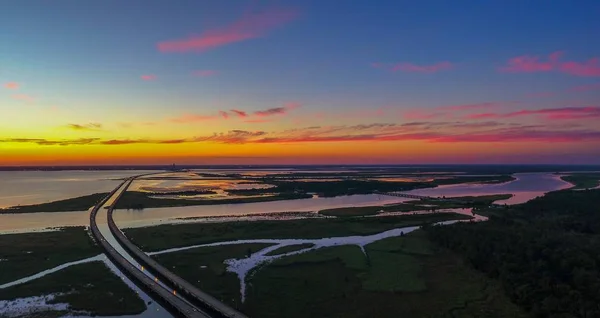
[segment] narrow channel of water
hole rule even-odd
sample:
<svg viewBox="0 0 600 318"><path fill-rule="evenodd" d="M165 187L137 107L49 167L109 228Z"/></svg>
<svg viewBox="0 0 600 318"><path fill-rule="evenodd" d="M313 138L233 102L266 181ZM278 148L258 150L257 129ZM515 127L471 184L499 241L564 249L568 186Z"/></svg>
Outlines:
<svg viewBox="0 0 600 318"><path fill-rule="evenodd" d="M542 196L547 192L565 189L572 187L573 185L560 179L559 175L548 173L521 173L513 175L517 180L499 184L464 184L440 186L435 188L419 189L404 192L404 193L417 195L438 197L475 196L499 194L514 194L510 199L497 201L496 204L518 204L526 202L537 197Z"/></svg>
<svg viewBox="0 0 600 318"><path fill-rule="evenodd" d="M243 215L278 212L292 212L315 211L332 208L352 207L389 204L403 202L407 199L372 194L364 195L343 196L331 198L316 198L240 204L231 204L162 208L150 208L139 211L129 210L116 210L114 216L116 222L121 228L147 226L159 224L180 223L182 218L189 218L211 216L220 216ZM405 193L430 196L457 196L503 194L514 194L511 199L496 202L502 204L515 204L524 202L551 191L568 188L572 185L560 179L560 176L549 173L527 173L514 175L518 180L500 184L465 184L442 186L435 188L419 189L405 192ZM0 214L0 234L29 232L42 230L53 227L76 226L88 226L89 221L87 212L74 212L37 213L15 214Z"/></svg>

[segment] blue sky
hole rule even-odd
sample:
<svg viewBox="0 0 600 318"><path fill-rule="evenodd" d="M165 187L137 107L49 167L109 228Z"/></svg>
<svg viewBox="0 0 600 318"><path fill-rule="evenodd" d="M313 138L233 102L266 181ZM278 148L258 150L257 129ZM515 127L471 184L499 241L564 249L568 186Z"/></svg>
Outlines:
<svg viewBox="0 0 600 318"><path fill-rule="evenodd" d="M531 109L598 106L600 90L591 89L572 94L570 88L599 83L591 58L600 56L600 41L593 41L600 32L600 2L596 1L259 1L96 1L32 1L5 2L0 15L0 83L19 83L18 93L6 90L0 91L0 106L8 115L3 123L13 134L23 132L17 127L42 110L59 109L63 114L50 116L48 125L77 122L99 122L105 125L115 125L119 122L160 122L186 115L208 116L221 110L238 109L254 112L294 102L302 105L292 113L306 119L324 111L338 113L375 111L382 108L394 110L383 118L355 118L337 123L341 125L382 121L401 124L409 121L404 112L431 111L445 106L503 102L502 113ZM238 33L247 27L258 28L257 34L249 39L231 41L202 51L166 52L159 49L160 43L183 40L234 27L241 22ZM539 57L539 62L518 65L519 69L510 72L500 71L513 59L520 56ZM562 52L559 63L550 71L531 70L526 67L540 67L555 52ZM249 124L211 123L205 125L215 132L240 128L247 129ZM287 117L279 122L264 123L264 127L280 130L300 124ZM269 17L284 12L291 14L284 21L262 26ZM569 61L590 72L584 76L564 69ZM416 71L391 71L402 63L421 68ZM447 62L451 67L430 72L418 71ZM26 109L15 95L32 97ZM193 76L199 70L215 72L213 76ZM175 127L168 131L184 134L189 128ZM112 131L115 138L128 135ZM152 80L140 80L143 75L152 76ZM142 137L146 132L139 130L134 133ZM385 65L377 69L372 63ZM531 97L543 93L548 97Z"/></svg>

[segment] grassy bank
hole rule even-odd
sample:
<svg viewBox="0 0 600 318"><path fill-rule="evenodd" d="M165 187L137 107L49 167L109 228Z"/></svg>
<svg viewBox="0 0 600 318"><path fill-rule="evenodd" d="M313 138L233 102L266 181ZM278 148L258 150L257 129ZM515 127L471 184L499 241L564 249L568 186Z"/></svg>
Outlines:
<svg viewBox="0 0 600 318"><path fill-rule="evenodd" d="M239 298L239 283L234 275L224 271L223 259L246 257L249 249L257 249L265 247L254 244L202 248L157 256L160 262L174 268L175 272L201 288L252 317L391 317L526 317L523 312L508 300L499 284L472 269L454 254L431 243L423 232L418 231L405 236L385 239L366 246L367 258L357 246L330 247L280 259L257 270L248 280L246 301L242 304Z"/></svg>
<svg viewBox="0 0 600 318"><path fill-rule="evenodd" d="M225 199L201 199L203 200L181 199L153 198L151 194L145 192L131 191L127 191L117 203L116 208L119 209L142 209L147 208L172 207L206 205L229 204L251 203L258 202L264 202L284 200L310 198L312 195L297 193L277 194L273 196L243 198Z"/></svg>
<svg viewBox="0 0 600 318"><path fill-rule="evenodd" d="M180 276L189 282L197 286L202 290L207 291L214 297L231 305L235 308L241 308L240 291L240 285L236 273L226 272L226 265L222 263L227 259L236 258L240 259L271 245L269 244L240 244L238 245L210 247L195 249L168 254L157 255L153 257L167 268L171 269Z"/></svg>
<svg viewBox="0 0 600 318"><path fill-rule="evenodd" d="M34 274L44 270L52 268L65 263L82 259L100 254L101 250L93 241L83 227L68 227L59 231L35 233L13 234L0 235L0 257L3 261L0 262L0 284L8 282Z"/></svg>
<svg viewBox="0 0 600 318"><path fill-rule="evenodd" d="M573 184L575 190L590 189L600 186L600 173L579 173L566 176L561 176L562 180Z"/></svg>
<svg viewBox="0 0 600 318"><path fill-rule="evenodd" d="M79 197L39 204L31 205L17 206L5 209L0 209L0 214L5 213L24 213L47 212L55 212L78 211L85 211L99 202L109 194L107 193L98 193Z"/></svg>
<svg viewBox="0 0 600 318"><path fill-rule="evenodd" d="M308 219L279 221L249 221L217 223L198 223L163 225L141 228L124 229L125 234L136 244L146 251L155 251L169 248L224 241L243 239L295 238L302 239L357 235L369 235L396 228L407 226L413 226L454 219L467 219L467 216L456 214L444 213L439 214L396 216L373 218Z"/></svg>
<svg viewBox="0 0 600 318"><path fill-rule="evenodd" d="M382 212L395 212L428 211L441 209L462 208L477 208L489 206L495 201L508 199L513 195L509 194L499 194L497 195L473 196L457 197L449 198L445 200L428 200L430 199L408 201L403 203L397 204L377 206L355 207L350 207L330 209L321 210L319 213L326 216L347 217L363 216L376 215Z"/></svg>
<svg viewBox="0 0 600 318"><path fill-rule="evenodd" d="M500 285L470 269L458 258L446 250L434 248L425 237L417 232L404 237L390 238L367 245L368 261L358 247L344 246L324 249L279 260L258 271L252 279L252 283L244 309L249 316L272 317L462 317L524 317L523 313L504 296Z"/></svg>
<svg viewBox="0 0 600 318"><path fill-rule="evenodd" d="M7 300L52 294L61 294L49 303L69 303L69 310L65 312L48 311L40 313L34 317L60 317L70 314L86 312L86 315L95 316L134 315L143 312L146 308L144 302L118 277L114 274L101 261L73 266L30 282L0 290L0 300Z"/></svg>
<svg viewBox="0 0 600 318"><path fill-rule="evenodd" d="M428 182L424 181L420 182L408 182L386 181L362 179L359 176L355 179L322 182L316 181L305 182L291 181L282 181L272 177L266 177L257 179L264 183L275 185L275 188L244 190L235 190L231 193L255 194L270 193L276 192L279 193L316 193L323 197L332 197L345 195L366 194L370 194L376 192L406 191L423 188L429 188L444 185L467 183L484 183L488 184L497 183L501 183L516 180L511 175L499 175L497 176L473 176L445 178L441 178Z"/></svg>

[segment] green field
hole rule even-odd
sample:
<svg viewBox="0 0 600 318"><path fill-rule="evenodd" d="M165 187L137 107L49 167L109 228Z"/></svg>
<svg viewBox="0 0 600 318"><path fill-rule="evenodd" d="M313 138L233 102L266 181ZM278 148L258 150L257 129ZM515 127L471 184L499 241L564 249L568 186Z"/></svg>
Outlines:
<svg viewBox="0 0 600 318"><path fill-rule="evenodd" d="M102 252L89 236L87 231L82 227L68 227L58 231L34 233L0 235L0 259L4 259L0 264L0 284L8 282L34 274L44 270L52 268L68 262L74 261L97 255Z"/></svg>
<svg viewBox="0 0 600 318"><path fill-rule="evenodd" d="M499 284L472 269L454 254L431 243L421 230L404 236L385 239L366 246L367 258L358 246L347 246L329 247L279 259L254 271L247 281L247 295L245 303L241 303L239 297L239 284L235 275L224 271L225 267L221 262L226 259L246 257L249 249L255 251L268 245L251 244L201 248L175 253L158 255L157 259L175 272L201 288L252 317L410 317L527 317L522 311L508 300Z"/></svg>
<svg viewBox="0 0 600 318"><path fill-rule="evenodd" d="M430 211L442 209L463 208L474 208L487 207L495 201L509 199L512 195L510 194L500 194L496 195L470 196L449 198L442 200L425 199L408 201L403 203L378 206L350 207L320 210L319 213L326 216L345 217L365 216L376 215L381 212L400 212L423 211Z"/></svg>
<svg viewBox="0 0 600 318"><path fill-rule="evenodd" d="M441 213L437 214L393 216L370 218L307 219L279 221L239 221L219 223L196 223L165 225L141 228L134 228L124 229L125 234L136 244L146 251L155 251L170 248L225 241L244 239L294 238L303 239L357 235L369 235L400 227L419 225L448 220L459 219L468 219L468 216L450 213Z"/></svg>
<svg viewBox="0 0 600 318"><path fill-rule="evenodd" d="M30 282L0 290L0 300L8 300L59 293L50 303L65 303L69 304L68 312L50 311L39 313L34 317L61 317L69 314L86 312L86 315L95 316L132 315L142 313L146 308L144 302L124 283L101 262L92 262L73 266Z"/></svg>
<svg viewBox="0 0 600 318"><path fill-rule="evenodd" d="M561 176L561 179L574 185L573 189L578 190L587 189L591 189L600 186L600 173L576 173L578 174L573 174L566 176Z"/></svg>
<svg viewBox="0 0 600 318"><path fill-rule="evenodd" d="M240 285L236 274L230 272L226 272L226 267L223 263L224 260L234 258L243 258L254 252L258 251L271 245L272 244L239 244L239 245L208 247L188 250L175 253L157 255L153 257L164 266L172 270L187 281L208 292L214 297L231 305L236 308L241 308L240 291Z"/></svg>
<svg viewBox="0 0 600 318"><path fill-rule="evenodd" d="M259 202L265 202L283 200L300 199L313 197L311 195L299 193L284 193L271 196L224 199L180 199L152 198L153 195L149 193L136 191L126 191L117 203L116 208L119 209L129 209L140 210L146 208L171 207L207 205L230 204L235 204Z"/></svg>
<svg viewBox="0 0 600 318"><path fill-rule="evenodd" d="M346 195L365 194L370 194L376 192L406 191L415 189L437 187L435 186L465 183L501 183L514 180L514 177L508 175L486 176L459 176L448 178L439 178L432 181L390 181L372 180L367 178L377 176L372 174L368 175L347 173L348 174L332 174L333 177L353 178L336 181L306 181L301 182L290 180L279 180L277 177L269 176L254 179L260 182L275 185L276 188L244 190L234 190L233 193L254 194L252 195L267 193L316 193L323 197L330 197ZM312 174L307 174L316 177L323 177L328 176L323 174L318 175Z"/></svg>
<svg viewBox="0 0 600 318"><path fill-rule="evenodd" d="M249 316L266 317L441 317L527 317L503 295L500 285L471 269L458 258L446 250L432 248L424 236L416 232L405 237L387 239L367 246L368 262L358 247L344 246L320 250L279 260L259 270L252 278L244 310Z"/></svg>
<svg viewBox="0 0 600 318"><path fill-rule="evenodd" d="M0 209L0 214L5 213L24 213L47 212L83 211L86 211L90 208L95 205L108 195L108 193L98 193L89 195L46 203L31 205L18 206L5 209Z"/></svg>

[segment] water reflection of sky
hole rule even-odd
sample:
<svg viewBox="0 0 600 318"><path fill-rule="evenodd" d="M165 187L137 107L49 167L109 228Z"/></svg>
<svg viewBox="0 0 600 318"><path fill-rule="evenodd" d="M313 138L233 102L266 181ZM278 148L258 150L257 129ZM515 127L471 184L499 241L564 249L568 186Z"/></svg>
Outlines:
<svg viewBox="0 0 600 318"><path fill-rule="evenodd" d="M71 198L95 193L108 192L118 185L118 179L145 173L149 173L149 171L0 171L0 208L4 208L12 206L36 204Z"/></svg>
<svg viewBox="0 0 600 318"><path fill-rule="evenodd" d="M170 222L178 218L205 216L217 216L251 214L278 212L314 211L322 209L353 206L379 205L403 201L394 197L375 195L356 195L331 198L319 198L240 204L230 204L168 208L154 208L141 211L134 211L118 210L114 216L121 226L140 226ZM433 196L455 196L478 195L511 193L515 196L499 203L514 204L524 202L550 191L567 188L571 185L559 179L558 175L546 173L515 174L518 180L501 184L467 184L443 186L436 188L420 189L407 192L413 194ZM42 229L49 227L72 226L86 226L90 224L87 211L75 212L13 214L0 214L0 233L15 232L25 232ZM111 188L106 190L112 190L117 183L112 183Z"/></svg>
<svg viewBox="0 0 600 318"><path fill-rule="evenodd" d="M547 173L522 173L513 175L518 180L499 184L463 184L442 186L435 188L420 189L404 192L411 194L429 196L444 196L448 197L461 196L472 196L496 194L513 194L513 198L496 202L500 204L516 204L525 202L539 196L541 196L547 192L568 188L573 185L560 179L560 176Z"/></svg>

